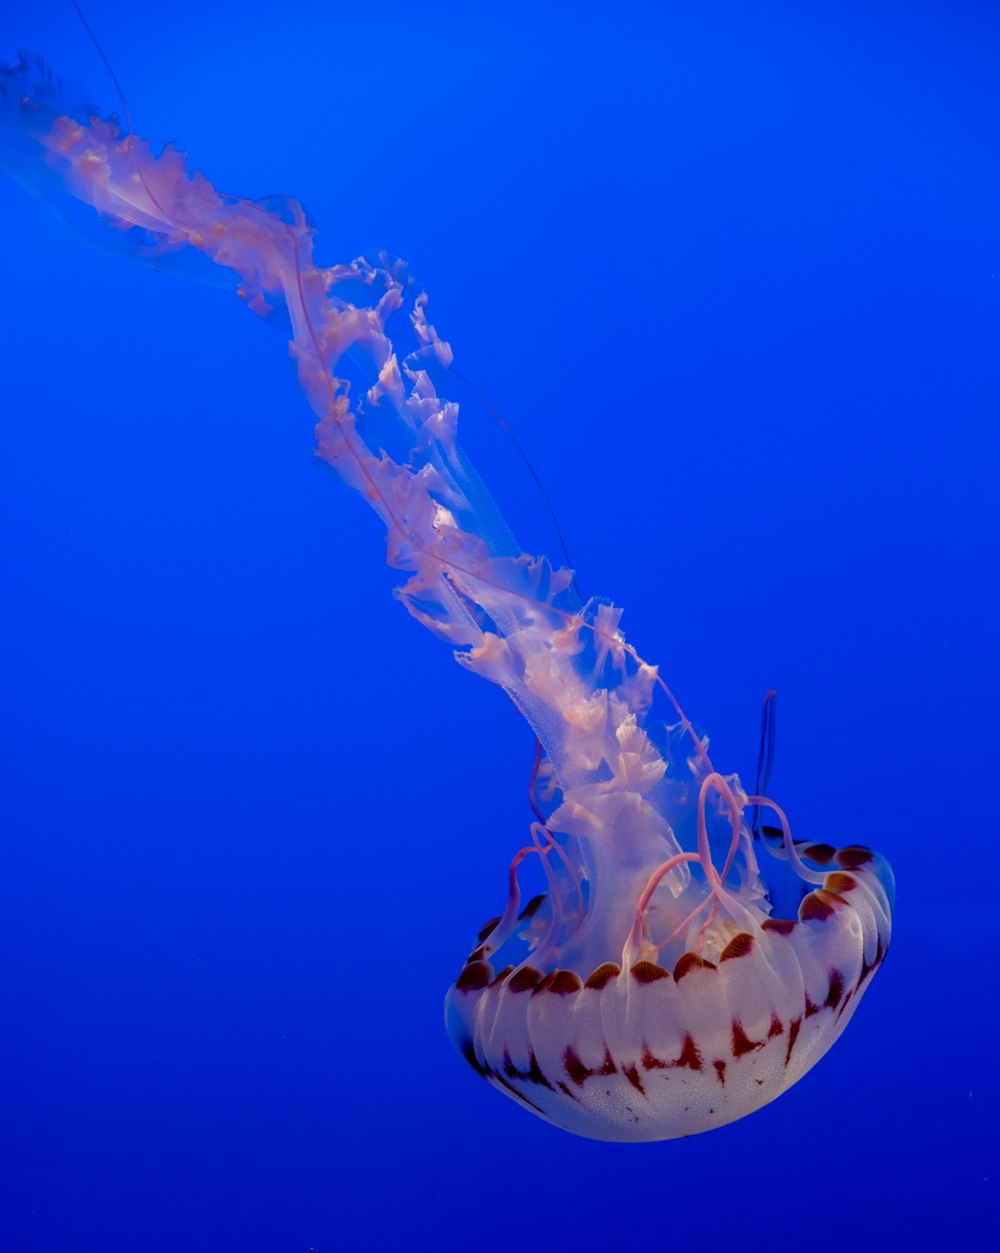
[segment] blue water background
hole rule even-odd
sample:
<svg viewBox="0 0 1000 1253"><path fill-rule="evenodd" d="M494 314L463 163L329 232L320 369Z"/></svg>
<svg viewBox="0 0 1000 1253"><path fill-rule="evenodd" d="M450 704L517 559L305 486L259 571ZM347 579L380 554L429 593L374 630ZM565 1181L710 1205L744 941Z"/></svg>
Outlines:
<svg viewBox="0 0 1000 1253"><path fill-rule="evenodd" d="M149 10L90 0L86 8L127 91L139 132L184 147L218 185L248 196L293 193L309 208L324 264L383 247L409 259L460 367L514 427L553 498L584 586L625 606L624 629L710 735L717 764L753 779L760 700L770 685L781 693L774 793L803 837L878 846L899 880L894 948L844 1037L801 1083L769 1108L717 1133L667 1144L622 1147L573 1139L502 1099L455 1057L442 1029L441 999L482 923L504 904L506 863L525 833L532 737L502 694L467 674L394 603L375 517L310 461L312 417L297 388L283 338L220 288L145 268L79 240L9 180L0 188L3 390L0 821L0 1248L15 1253L303 1253L353 1249L599 1251L629 1247L956 1248L987 1238L997 1218L997 1085L998 438L1000 406L1000 20L993 5L964 3L570 5L178 3ZM2 6L2 49L37 48L110 110L114 89L67 3ZM525 548L555 550L543 504L484 409L467 405L467 443Z"/></svg>

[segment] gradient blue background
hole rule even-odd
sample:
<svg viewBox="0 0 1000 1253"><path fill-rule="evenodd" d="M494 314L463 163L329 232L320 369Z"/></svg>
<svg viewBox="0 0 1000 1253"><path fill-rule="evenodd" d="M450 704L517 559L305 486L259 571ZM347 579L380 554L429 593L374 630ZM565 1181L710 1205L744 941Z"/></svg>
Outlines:
<svg viewBox="0 0 1000 1253"><path fill-rule="evenodd" d="M125 87L141 134L180 143L219 186L250 196L289 192L309 207L327 264L382 246L410 260L459 364L512 424L551 491L585 588L626 606L625 629L711 736L717 763L753 777L760 698L773 685L781 698L774 792L802 836L873 843L892 860L899 882L894 949L842 1041L795 1090L761 1113L712 1135L662 1145L616 1146L571 1139L498 1097L452 1053L441 1024L441 1000L480 924L503 904L506 862L524 834L531 737L503 696L465 673L392 602L379 527L362 503L309 462L311 416L296 388L282 337L220 289L149 270L78 240L9 180L0 187L3 390L0 586L0 1248L15 1253L270 1253L395 1248L486 1253L637 1248L940 1249L987 1241L997 1218L997 673L1000 356L1000 18L989 4L929 3L574 5L173 3L166 11L91 0L86 9ZM2 54L35 47L112 109L113 88L67 3L3 4ZM526 547L554 547L541 503L486 415L468 407L468 445Z"/></svg>

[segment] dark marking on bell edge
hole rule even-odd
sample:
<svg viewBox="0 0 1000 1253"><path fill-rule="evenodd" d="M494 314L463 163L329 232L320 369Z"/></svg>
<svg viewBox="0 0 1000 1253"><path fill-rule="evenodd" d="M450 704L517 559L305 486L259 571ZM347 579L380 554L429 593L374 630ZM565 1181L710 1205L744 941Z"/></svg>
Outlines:
<svg viewBox="0 0 1000 1253"><path fill-rule="evenodd" d="M654 1056L649 1048L648 1044L644 1044L643 1055L641 1059L641 1066L647 1071L655 1069L667 1069L669 1064L661 1059Z"/></svg>
<svg viewBox="0 0 1000 1253"><path fill-rule="evenodd" d="M645 1091L638 1073L637 1067L634 1064L623 1068L622 1072L628 1080L641 1094L645 1095Z"/></svg>
<svg viewBox="0 0 1000 1253"><path fill-rule="evenodd" d="M806 845L801 848L802 854L810 860L821 865L829 864L833 860L836 855L836 850L828 844L824 843Z"/></svg>
<svg viewBox="0 0 1000 1253"><path fill-rule="evenodd" d="M768 1033L768 1039L775 1038L783 1034L784 1028L782 1023L776 1014L772 1014L771 1024Z"/></svg>
<svg viewBox="0 0 1000 1253"><path fill-rule="evenodd" d="M844 982L843 977L840 972L834 969L830 971L830 981L828 993L824 1003L826 1007L834 1009L839 1005L844 993Z"/></svg>
<svg viewBox="0 0 1000 1253"><path fill-rule="evenodd" d="M699 1072L702 1068L702 1061L701 1056L691 1036L686 1034L680 1056L672 1065L679 1067L686 1067Z"/></svg>
<svg viewBox="0 0 1000 1253"><path fill-rule="evenodd" d="M532 991L532 997L540 993L547 992L550 987L557 972L551 971L545 975Z"/></svg>
<svg viewBox="0 0 1000 1253"><path fill-rule="evenodd" d="M501 920L499 917L488 921L480 930L477 936L477 940L480 944L486 940L495 929Z"/></svg>
<svg viewBox="0 0 1000 1253"><path fill-rule="evenodd" d="M669 977L671 973L655 963L648 961L638 961L631 969L630 973L638 984L647 985Z"/></svg>
<svg viewBox="0 0 1000 1253"><path fill-rule="evenodd" d="M593 971L584 984L585 988L597 990L603 989L608 983L620 976L621 970L619 966L612 962L606 962Z"/></svg>
<svg viewBox="0 0 1000 1253"><path fill-rule="evenodd" d="M505 1048L504 1055L504 1075L509 1079L518 1079L539 1085L553 1091L553 1086L541 1070L533 1050L529 1056L529 1068L525 1071L518 1070L513 1063L509 1051Z"/></svg>
<svg viewBox="0 0 1000 1253"><path fill-rule="evenodd" d="M808 992L805 992L805 1001L804 1018L808 1019L816 1015L819 1011L820 1007L812 1002Z"/></svg>
<svg viewBox="0 0 1000 1253"><path fill-rule="evenodd" d="M871 850L862 846L852 845L841 849L837 854L837 864L846 869L854 869L871 863L874 859Z"/></svg>
<svg viewBox="0 0 1000 1253"><path fill-rule="evenodd" d="M556 972L549 990L556 995L563 996L572 994L582 989L582 983L578 975L570 970L561 970Z"/></svg>
<svg viewBox="0 0 1000 1253"><path fill-rule="evenodd" d="M508 982L508 988L513 993L521 993L533 989L541 979L541 972L530 966L525 966L515 973Z"/></svg>
<svg viewBox="0 0 1000 1253"><path fill-rule="evenodd" d="M534 989L532 995L537 995L548 992L563 996L578 992L582 986L580 979L574 972L567 970L555 970L548 973Z"/></svg>
<svg viewBox="0 0 1000 1253"><path fill-rule="evenodd" d="M581 1086L592 1073L591 1069L585 1066L573 1048L569 1045L564 1052L564 1067L572 1082Z"/></svg>
<svg viewBox="0 0 1000 1253"><path fill-rule="evenodd" d="M493 1071L489 1077L490 1082L500 1086L516 1099L542 1116L546 1116L544 1111L500 1073Z"/></svg>
<svg viewBox="0 0 1000 1253"><path fill-rule="evenodd" d="M531 899L519 915L519 920L523 920L532 918L546 899L545 894L540 894Z"/></svg>
<svg viewBox="0 0 1000 1253"><path fill-rule="evenodd" d="M473 1069L490 1083L501 1087L520 1102L544 1116L544 1111L511 1083L504 1075L494 1069L486 1062L480 1063L476 1055L472 1039L465 1041L462 1050L463 1055ZM524 1078L513 1066L508 1052L505 1050L505 1068L513 1077Z"/></svg>
<svg viewBox="0 0 1000 1253"><path fill-rule="evenodd" d="M833 915L834 911L833 905L834 895L821 889L817 889L807 894L801 901L798 912L800 921L825 921Z"/></svg>
<svg viewBox="0 0 1000 1253"><path fill-rule="evenodd" d="M571 1080L580 1087L591 1076L607 1076L617 1073L617 1067L608 1049L606 1049L603 1063L601 1067L596 1069L586 1067L574 1049L570 1046L564 1052L564 1066Z"/></svg>
<svg viewBox="0 0 1000 1253"><path fill-rule="evenodd" d="M680 1054L676 1060L668 1062L654 1056L649 1048L648 1044L644 1044L644 1049L641 1065L646 1070L676 1068L689 1068L696 1071L702 1071L702 1059L693 1038L686 1034Z"/></svg>
<svg viewBox="0 0 1000 1253"><path fill-rule="evenodd" d="M493 977L492 968L488 962L478 961L466 965L457 979L455 986L457 991L462 992L478 991L486 987L491 981Z"/></svg>
<svg viewBox="0 0 1000 1253"><path fill-rule="evenodd" d="M735 1059L749 1053L764 1047L764 1041L752 1041L746 1034L740 1022L735 1019L732 1024L732 1052Z"/></svg>
<svg viewBox="0 0 1000 1253"><path fill-rule="evenodd" d="M870 965L863 956L862 964L857 986L859 987L870 974L878 968L884 958L886 951L883 947L882 942L881 935L876 935L877 943L875 957Z"/></svg>
<svg viewBox="0 0 1000 1253"><path fill-rule="evenodd" d="M473 1041L469 1039L462 1044L462 1055L474 1071L484 1078L489 1078L491 1073L491 1068L487 1065L481 1064L476 1054Z"/></svg>
<svg viewBox="0 0 1000 1253"><path fill-rule="evenodd" d="M676 982L680 981L683 977L693 970L702 968L710 970L717 970L716 965L702 958L699 954L692 952L686 952L680 957L675 965L673 975Z"/></svg>
<svg viewBox="0 0 1000 1253"><path fill-rule="evenodd" d="M748 933L740 933L733 937L720 956L720 963L748 955L752 952L754 943L753 936Z"/></svg>
<svg viewBox="0 0 1000 1253"><path fill-rule="evenodd" d="M495 975L489 987L494 987L504 982L508 977L514 968L512 965L509 965Z"/></svg>
<svg viewBox="0 0 1000 1253"><path fill-rule="evenodd" d="M768 918L761 925L762 930L771 931L784 936L790 935L798 924L797 920L789 919L780 919Z"/></svg>
<svg viewBox="0 0 1000 1253"><path fill-rule="evenodd" d="M828 891L838 894L849 892L857 887L857 879L850 875L840 872L832 872L826 875L823 886Z"/></svg>
<svg viewBox="0 0 1000 1253"><path fill-rule="evenodd" d="M796 1019L791 1022L789 1029L789 1038L785 1062L786 1068L790 1061L793 1049L795 1045L801 1026L801 1019Z"/></svg>
<svg viewBox="0 0 1000 1253"><path fill-rule="evenodd" d="M726 1062L723 1060L716 1060L713 1063L719 1082L724 1086L725 1082Z"/></svg>

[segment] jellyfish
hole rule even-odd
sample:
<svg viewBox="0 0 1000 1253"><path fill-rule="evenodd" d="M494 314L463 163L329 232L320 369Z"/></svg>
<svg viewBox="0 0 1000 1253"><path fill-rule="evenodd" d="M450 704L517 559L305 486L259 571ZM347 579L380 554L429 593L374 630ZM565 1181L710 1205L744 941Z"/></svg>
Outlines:
<svg viewBox="0 0 1000 1253"><path fill-rule="evenodd" d="M656 1141L698 1133L727 1124L766 1105L807 1073L844 1030L889 946L894 883L883 857L848 839L841 847L794 839L785 814L760 783L751 791L713 765L708 746L660 675L622 633L622 610L604 597L581 598L571 570L522 551L460 444L451 348L429 319L427 296L403 262L384 253L324 267L314 259L314 233L295 199L252 201L219 190L171 145L158 153L114 116L101 118L34 57L0 70L0 160L16 178L59 206L86 205L96 229L134 255L161 264L193 252L234 276L237 293L258 316L287 318L290 356L315 419L316 456L365 499L385 526L388 564L402 577L395 594L412 617L449 646L460 666L500 687L532 727L537 744L529 797L534 818L506 873L507 903L480 931L445 1001L446 1028L457 1050L493 1087L542 1119L581 1136L608 1141ZM521 883L530 862L545 889L525 901Z"/></svg>

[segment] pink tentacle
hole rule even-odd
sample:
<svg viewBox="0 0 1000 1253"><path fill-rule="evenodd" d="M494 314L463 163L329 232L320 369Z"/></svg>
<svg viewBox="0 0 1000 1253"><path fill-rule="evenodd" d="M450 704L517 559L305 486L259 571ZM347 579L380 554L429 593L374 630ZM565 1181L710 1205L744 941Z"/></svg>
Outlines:
<svg viewBox="0 0 1000 1253"><path fill-rule="evenodd" d="M698 813L698 852L677 854L660 865L649 878L637 903L635 917L623 953L623 967L631 965L643 942L645 912L655 891L666 875L680 864L696 861L700 864L709 884L710 892L674 929L666 939L652 946L658 953L686 930L699 913L711 903L710 911L699 929L697 947L699 952L703 949L706 933L724 905L731 914L743 915L747 912L738 906L723 886L730 873L744 835L741 819L743 807L724 778L713 770L703 781L699 792ZM713 788L729 807L732 833L726 860L721 875L716 870L712 859L707 829L706 811L708 794Z"/></svg>
<svg viewBox="0 0 1000 1253"><path fill-rule="evenodd" d="M654 892L664 877L679 865L692 862L700 862L700 855L695 852L677 854L660 865L649 878L637 904L633 924L623 952L623 970L627 970L634 962L641 946L645 911ZM692 917L703 907L704 901L691 916ZM664 946L658 944L657 951Z"/></svg>
<svg viewBox="0 0 1000 1253"><path fill-rule="evenodd" d="M748 803L766 807L774 811L778 817L782 828L784 849L790 863L798 876L807 882L816 885L822 885L825 881L825 873L811 871L804 863L798 854L791 836L790 825L784 812L777 804L765 797L759 796L749 796Z"/></svg>
<svg viewBox="0 0 1000 1253"><path fill-rule="evenodd" d="M510 936L518 920L520 912L521 893L517 876L517 869L526 856L539 853L534 844L520 848L511 861L508 874L509 884L508 900L504 912L496 926L483 943L483 951L488 954L497 951Z"/></svg>
<svg viewBox="0 0 1000 1253"><path fill-rule="evenodd" d="M563 907L558 883L547 854L554 848L561 852L546 828L541 823L533 823L530 829L546 878L551 909L550 921L544 937L530 956L535 964L544 970L549 954L554 946L563 921ZM539 833L544 833L546 841L543 846Z"/></svg>

